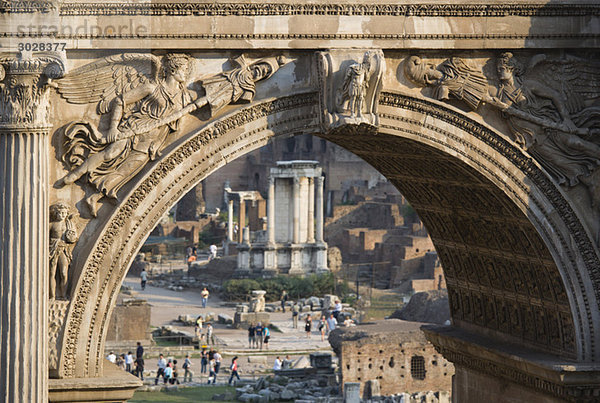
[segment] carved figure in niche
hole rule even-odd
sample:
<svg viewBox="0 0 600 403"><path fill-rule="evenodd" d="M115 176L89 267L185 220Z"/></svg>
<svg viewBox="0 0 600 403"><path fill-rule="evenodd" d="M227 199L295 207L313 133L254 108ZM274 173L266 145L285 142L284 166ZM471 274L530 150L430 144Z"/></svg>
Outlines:
<svg viewBox="0 0 600 403"><path fill-rule="evenodd" d="M351 117L362 117L362 113L364 108L364 102L370 77L371 61L371 52L365 52L362 63L355 63L349 66L346 70L343 84L338 95L339 99L338 104L345 110L349 111ZM348 106L343 106L346 101Z"/></svg>
<svg viewBox="0 0 600 403"><path fill-rule="evenodd" d="M457 57L451 58L436 66L431 63L427 63L417 56L411 56L405 61L404 68L406 76L417 85L433 87L433 97L439 100L449 100L451 94L454 98L465 101L474 111L478 108L482 100L488 99L488 83L486 78L482 72L468 65L464 60Z"/></svg>
<svg viewBox="0 0 600 403"><path fill-rule="evenodd" d="M237 68L202 81L206 94L193 101L185 85L191 59L186 54L168 54L162 60L155 55L135 54L124 54L105 58L75 70L57 84L58 92L71 103L87 103L98 102L98 113L109 115L109 126L104 135L90 122L76 121L66 126L63 159L71 171L56 183L57 187L71 184L85 175L93 190L85 200L93 217L97 215L98 201L103 197L117 199L117 192L150 161L160 156L160 151L166 144L170 134L178 130L180 117L209 104L211 116L222 107L236 101L250 102L254 98L256 81L270 77L278 69L282 59L269 58L247 65L242 56L234 61Z"/></svg>
<svg viewBox="0 0 600 403"><path fill-rule="evenodd" d="M60 202L50 206L50 221L49 230L50 234L49 251L50 260L49 265L50 278L49 287L49 295L50 299L63 299L67 298L67 284L69 267L72 260L71 245L77 242L78 237L75 225L72 220L74 215L69 213L69 207L64 203Z"/></svg>

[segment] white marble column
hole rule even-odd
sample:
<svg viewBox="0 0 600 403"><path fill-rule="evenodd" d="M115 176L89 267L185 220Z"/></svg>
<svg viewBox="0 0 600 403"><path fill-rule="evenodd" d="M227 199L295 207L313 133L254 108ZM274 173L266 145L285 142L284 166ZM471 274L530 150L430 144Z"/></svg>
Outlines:
<svg viewBox="0 0 600 403"><path fill-rule="evenodd" d="M316 242L323 242L323 207L324 209L323 202L323 187L324 179L322 176L317 178L317 182L316 207Z"/></svg>
<svg viewBox="0 0 600 403"><path fill-rule="evenodd" d="M38 85L45 81L44 73L55 78L63 73L61 59L51 56L41 59L33 58L25 60L15 56L12 60L5 60L0 67L0 73L7 75L2 90L3 100L0 106L0 163L2 167L0 178L0 302L0 402L48 402L48 324L49 202L48 198L49 180L49 141L50 125L47 114L48 101L46 87Z"/></svg>
<svg viewBox="0 0 600 403"><path fill-rule="evenodd" d="M275 178L271 177L269 180L267 215L267 221L268 243L271 244L275 244Z"/></svg>
<svg viewBox="0 0 600 403"><path fill-rule="evenodd" d="M293 237L292 241L295 245L300 242L300 181L300 177L294 177L293 180Z"/></svg>
<svg viewBox="0 0 600 403"><path fill-rule="evenodd" d="M308 178L308 218L307 216L308 221L307 224L308 228L307 243L315 243L315 224L314 209L315 205L314 200L314 178Z"/></svg>
<svg viewBox="0 0 600 403"><path fill-rule="evenodd" d="M233 200L229 198L228 205L228 242L234 242L233 225L234 204Z"/></svg>
<svg viewBox="0 0 600 403"><path fill-rule="evenodd" d="M241 243L243 242L243 230L245 227L246 206L246 202L244 199L240 197L239 204L239 223L238 238L238 242Z"/></svg>

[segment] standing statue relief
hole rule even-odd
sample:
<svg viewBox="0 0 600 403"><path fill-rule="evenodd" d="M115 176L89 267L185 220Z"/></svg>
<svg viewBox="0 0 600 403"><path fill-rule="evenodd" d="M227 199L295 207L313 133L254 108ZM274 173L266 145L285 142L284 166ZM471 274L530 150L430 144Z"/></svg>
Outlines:
<svg viewBox="0 0 600 403"><path fill-rule="evenodd" d="M68 272L70 264L72 260L71 245L77 241L78 237L75 226L73 222L73 215L69 213L69 207L64 203L60 202L50 206L49 245L49 271L50 275L49 282L49 299L65 299L67 295Z"/></svg>
<svg viewBox="0 0 600 403"><path fill-rule="evenodd" d="M94 190L84 199L93 217L97 215L97 202L103 197L116 199L118 191L150 161L156 159L172 133L178 130L180 118L208 104L211 116L226 105L236 102L250 102L254 98L256 81L268 78L277 71L283 59L267 58L247 65L243 57L233 60L236 68L201 81L206 94L193 101L186 87L187 76L192 58L184 54L168 54L161 59L157 56L144 54L123 54L105 58L77 69L56 83L58 92L70 102L83 104L97 102L98 115L108 115L108 127L103 134L95 125L85 121L73 121L64 128L64 143L62 159L69 169L68 173L56 183L57 187L69 185L83 177Z"/></svg>

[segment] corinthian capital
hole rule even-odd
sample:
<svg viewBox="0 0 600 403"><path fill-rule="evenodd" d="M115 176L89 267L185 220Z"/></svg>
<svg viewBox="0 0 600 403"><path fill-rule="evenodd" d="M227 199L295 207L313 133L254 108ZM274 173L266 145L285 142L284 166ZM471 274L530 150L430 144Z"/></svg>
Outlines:
<svg viewBox="0 0 600 403"><path fill-rule="evenodd" d="M0 53L0 130L25 129L31 130L45 129L51 126L49 119L49 106L48 91L52 79L61 77L64 73L64 60L59 54L47 52L32 53Z"/></svg>

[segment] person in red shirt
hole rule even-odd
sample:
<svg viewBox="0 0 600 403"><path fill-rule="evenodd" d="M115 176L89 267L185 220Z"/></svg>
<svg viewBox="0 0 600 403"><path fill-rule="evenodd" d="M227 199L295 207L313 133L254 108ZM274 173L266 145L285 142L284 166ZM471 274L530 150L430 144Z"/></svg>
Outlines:
<svg viewBox="0 0 600 403"><path fill-rule="evenodd" d="M238 358L236 355L232 360L231 366L230 367L231 373L228 384L231 385L234 377L237 377L237 380L241 380L240 379L238 372L238 364L237 362Z"/></svg>

